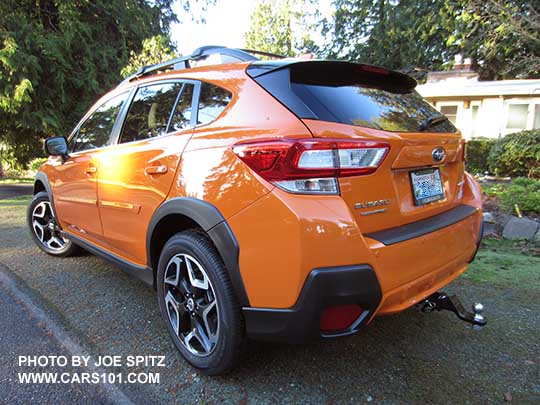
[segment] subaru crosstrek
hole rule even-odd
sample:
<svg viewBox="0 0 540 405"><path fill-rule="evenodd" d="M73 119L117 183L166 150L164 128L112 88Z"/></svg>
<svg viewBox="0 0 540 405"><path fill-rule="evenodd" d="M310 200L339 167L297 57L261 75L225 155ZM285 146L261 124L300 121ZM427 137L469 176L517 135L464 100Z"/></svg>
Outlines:
<svg viewBox="0 0 540 405"><path fill-rule="evenodd" d="M245 338L298 343L353 334L377 316L395 313L425 301L436 309L447 297L439 295L438 302L426 300L465 271L477 250L481 234L481 191L471 176L464 171L465 143L453 124L415 92L416 81L405 74L375 66L337 61L299 60L260 60L240 49L205 47L186 57L142 69L96 102L68 137L50 137L44 144L49 157L36 176L33 199L28 210L28 223L37 246L53 256L68 256L79 247L107 258L156 289L160 311L173 342L187 361L207 374L220 374L237 363ZM223 63L208 65L216 57Z"/></svg>

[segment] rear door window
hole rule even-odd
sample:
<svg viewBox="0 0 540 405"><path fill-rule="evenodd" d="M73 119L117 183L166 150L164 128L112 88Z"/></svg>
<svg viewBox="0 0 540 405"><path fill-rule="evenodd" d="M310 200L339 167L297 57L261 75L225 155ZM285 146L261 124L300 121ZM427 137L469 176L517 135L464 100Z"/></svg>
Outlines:
<svg viewBox="0 0 540 405"><path fill-rule="evenodd" d="M161 83L142 87L138 89L131 104L125 120L120 138L119 143L123 143L137 141L151 138L162 135L168 132L168 126L172 111L181 89L184 83Z"/></svg>
<svg viewBox="0 0 540 405"><path fill-rule="evenodd" d="M220 87L208 83L202 82L201 87L198 108L197 125L206 124L216 119L227 106L230 102L232 98L232 93Z"/></svg>
<svg viewBox="0 0 540 405"><path fill-rule="evenodd" d="M112 98L104 103L94 111L86 121L82 124L74 137L69 141L69 149L71 153L100 148L106 146L110 143L111 133L120 110L129 93L126 92Z"/></svg>

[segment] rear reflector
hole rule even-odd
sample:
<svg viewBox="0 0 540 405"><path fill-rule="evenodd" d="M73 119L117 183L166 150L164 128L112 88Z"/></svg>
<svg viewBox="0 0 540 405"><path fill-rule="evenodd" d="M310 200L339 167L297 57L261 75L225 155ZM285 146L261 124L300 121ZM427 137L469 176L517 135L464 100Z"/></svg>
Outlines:
<svg viewBox="0 0 540 405"><path fill-rule="evenodd" d="M349 327L359 318L363 311L362 308L357 305L344 305L342 306L331 307L323 310L320 321L320 327L321 331L329 332L343 330Z"/></svg>
<svg viewBox="0 0 540 405"><path fill-rule="evenodd" d="M388 153L389 147L387 143L364 140L323 139L309 138L308 139L292 140L285 139L255 142L239 143L233 147L233 152L245 163L258 174L267 180L288 191L299 193L338 194L337 178L371 174L376 171Z"/></svg>

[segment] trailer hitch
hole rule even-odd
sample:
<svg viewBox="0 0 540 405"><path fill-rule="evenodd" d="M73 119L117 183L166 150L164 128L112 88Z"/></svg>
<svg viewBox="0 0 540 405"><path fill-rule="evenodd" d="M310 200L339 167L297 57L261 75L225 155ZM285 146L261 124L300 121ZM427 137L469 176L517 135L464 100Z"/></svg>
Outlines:
<svg viewBox="0 0 540 405"><path fill-rule="evenodd" d="M455 313L458 318L473 325L478 328L486 325L487 321L485 317L482 314L484 307L481 303L476 303L472 305L472 312L466 311L463 305L455 295L449 296L443 292L436 292L418 304L422 312L429 313L429 312L445 310Z"/></svg>

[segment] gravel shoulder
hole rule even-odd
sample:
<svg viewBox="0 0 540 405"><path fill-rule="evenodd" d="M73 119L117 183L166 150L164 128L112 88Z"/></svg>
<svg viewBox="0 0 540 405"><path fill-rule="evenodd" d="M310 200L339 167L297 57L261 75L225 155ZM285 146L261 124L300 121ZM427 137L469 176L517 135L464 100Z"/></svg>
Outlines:
<svg viewBox="0 0 540 405"><path fill-rule="evenodd" d="M394 316L376 319L369 328L354 337L303 346L270 345L250 342L240 368L227 376L210 378L197 373L177 354L160 318L155 292L103 260L88 254L62 259L49 257L34 246L24 226L24 215L27 199L0 200L0 261L31 293L34 300L78 340L83 348L93 355L164 355L166 368L138 367L137 371L160 372L160 384L134 384L122 387L122 391L135 402L152 401L251 403L285 403L355 402L393 403L400 402L476 403L512 401L522 403L540 403L540 303L537 293L540 287L540 269L524 283L506 276L503 283L480 277L463 277L448 287L447 292L456 292L467 304L476 300L485 303L489 324L482 330L477 332L448 313L422 314L413 309ZM16 373L10 353L6 352L0 376ZM18 317L17 313L8 306L7 317ZM55 392L51 389L48 402L56 401Z"/></svg>

